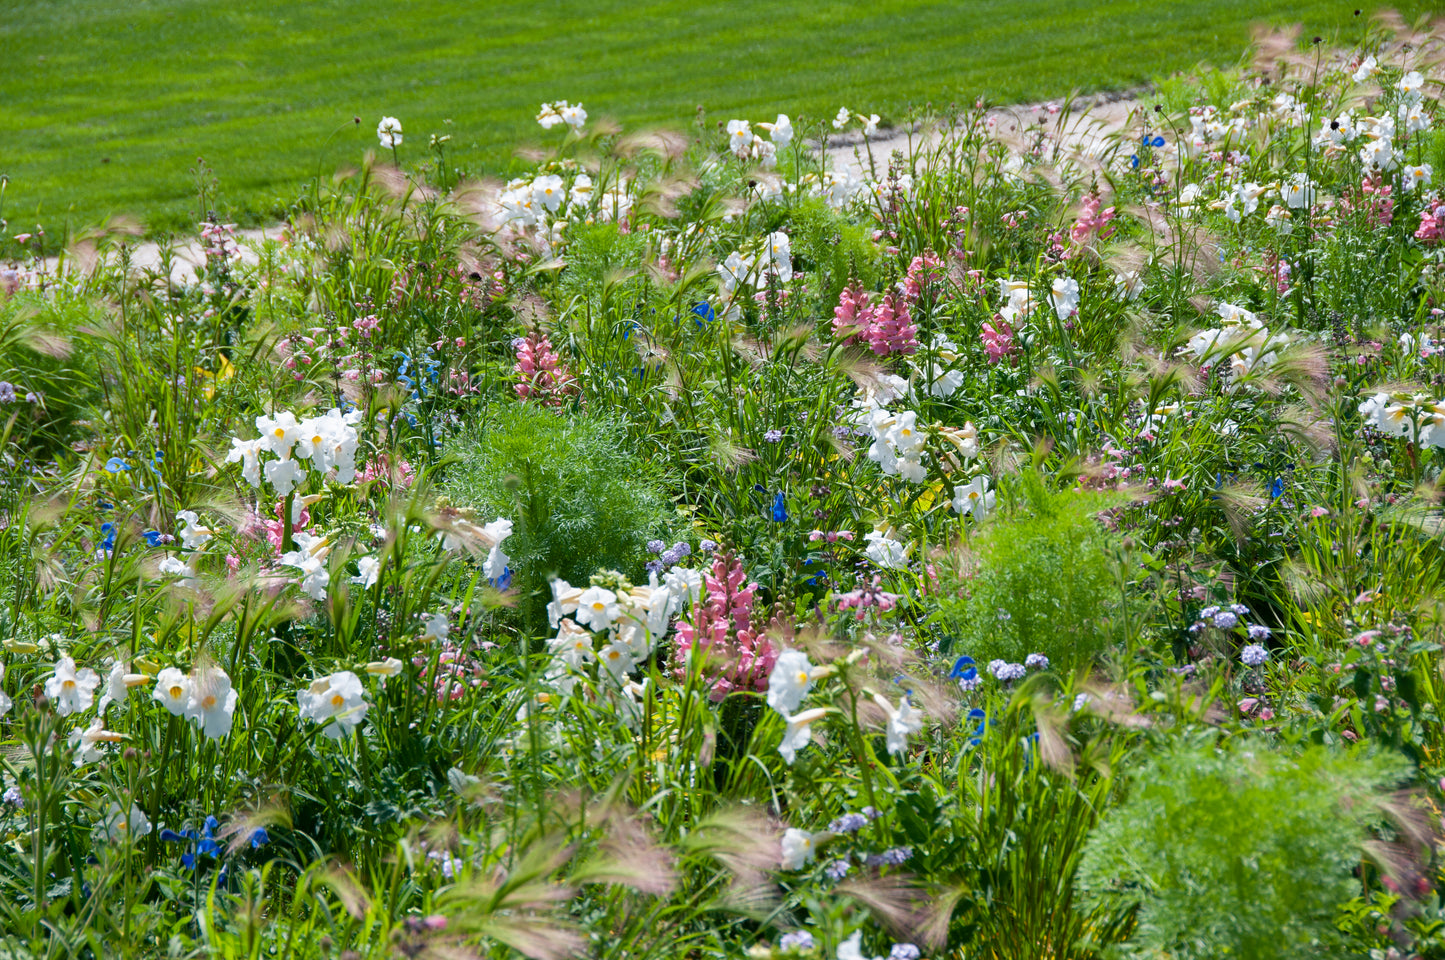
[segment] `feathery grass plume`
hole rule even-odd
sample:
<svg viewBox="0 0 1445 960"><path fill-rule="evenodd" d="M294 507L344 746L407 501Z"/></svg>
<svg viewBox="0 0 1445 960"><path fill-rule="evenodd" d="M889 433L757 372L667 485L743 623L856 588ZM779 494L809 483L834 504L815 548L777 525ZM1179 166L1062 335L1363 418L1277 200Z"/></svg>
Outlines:
<svg viewBox="0 0 1445 960"><path fill-rule="evenodd" d="M1200 222L1182 221L1177 217L1168 215L1163 206L1125 205L1120 212L1147 229L1146 240L1151 261L1188 274L1196 283L1205 284L1221 271L1219 240Z"/></svg>
<svg viewBox="0 0 1445 960"><path fill-rule="evenodd" d="M899 940L917 942L932 950L941 948L947 940L947 925L953 904L948 896L940 897L937 890L919 883L916 878L902 873L853 877L840 882L835 889L837 893L857 901L886 929Z"/></svg>
<svg viewBox="0 0 1445 960"><path fill-rule="evenodd" d="M701 819L680 843L681 850L690 855L705 855L721 863L732 876L723 900L734 908L747 915L763 915L779 901L779 892L769 875L778 868L781 860L781 833L776 824L758 810L741 807L723 807Z"/></svg>
<svg viewBox="0 0 1445 960"><path fill-rule="evenodd" d="M618 808L606 811L598 825L604 834L595 854L569 874L569 881L575 884L600 883L624 886L652 896L663 897L671 895L677 887L679 879L673 854L654 839L644 822L637 815Z"/></svg>
<svg viewBox="0 0 1445 960"><path fill-rule="evenodd" d="M562 906L575 895L573 889L556 881L556 876L576 852L574 845L562 843L560 837L537 837L520 851L520 857L507 870L498 865L488 872L476 871L451 887L437 901L449 919L449 928L467 936L497 941L537 960L560 960L579 951L584 941L573 923L563 913Z"/></svg>
<svg viewBox="0 0 1445 960"><path fill-rule="evenodd" d="M1215 491L1227 524L1237 541L1243 542L1247 540L1252 529L1254 516L1270 502L1267 492L1260 483L1253 481L1242 481L1222 485Z"/></svg>

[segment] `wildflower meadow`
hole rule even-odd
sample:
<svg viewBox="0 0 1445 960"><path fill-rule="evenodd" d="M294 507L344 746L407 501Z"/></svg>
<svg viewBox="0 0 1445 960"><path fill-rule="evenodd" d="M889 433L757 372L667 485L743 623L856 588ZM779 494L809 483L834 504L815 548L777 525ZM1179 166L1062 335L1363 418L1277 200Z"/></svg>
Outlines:
<svg viewBox="0 0 1445 960"><path fill-rule="evenodd" d="M746 115L682 117L671 131L598 122L605 103L552 99L527 112L536 143L505 180L456 178L436 159L449 134L390 111L349 166L299 187L279 239L249 243L217 215L194 228L205 264L179 280L170 258L137 263L135 230L119 220L60 239L7 227L18 255L0 279L0 957L794 958L798 960L1445 957L1445 512L1445 116L1445 26L1383 15L1342 48L1293 33L1260 37L1244 67L1162 78L1119 127L1083 139L1068 132L1069 104L917 111L902 121L909 145L881 162L865 148L883 134L873 106L851 101L813 122L783 101ZM862 142L852 163L828 146Z"/></svg>

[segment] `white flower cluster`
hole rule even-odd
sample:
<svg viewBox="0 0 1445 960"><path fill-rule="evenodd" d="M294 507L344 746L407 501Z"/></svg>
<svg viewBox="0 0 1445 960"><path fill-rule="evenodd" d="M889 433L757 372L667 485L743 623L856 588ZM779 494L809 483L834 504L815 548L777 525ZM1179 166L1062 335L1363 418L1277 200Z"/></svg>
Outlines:
<svg viewBox="0 0 1445 960"><path fill-rule="evenodd" d="M154 696L173 716L183 716L197 722L208 738L222 738L230 732L238 695L225 671L216 665L194 668L188 675L173 667L161 670L157 676ZM117 663L112 671L109 697L120 691L116 676L124 664Z"/></svg>
<svg viewBox="0 0 1445 960"><path fill-rule="evenodd" d="M232 448L227 457L227 463L242 462L242 476L252 487L260 489L263 474L280 498L289 496L308 473L300 461L306 461L311 468L323 473L335 470L335 480L341 484L350 484L355 478L358 435L354 425L363 417L359 410L344 415L334 408L325 414L298 421L292 413L284 411L272 417L258 416L255 421L260 437L250 440L232 439ZM268 452L277 457L262 464L261 455Z"/></svg>
<svg viewBox="0 0 1445 960"><path fill-rule="evenodd" d="M586 124L587 114L581 103L571 104L564 100L560 100L552 103L543 103L536 118L538 123L545 129L551 129L564 123L575 130L579 130Z"/></svg>
<svg viewBox="0 0 1445 960"><path fill-rule="evenodd" d="M202 555L201 548L212 539L215 531L211 528L202 526L197 514L190 510L183 510L176 514L177 528L180 535L182 548L190 552L185 560L172 556L168 556L161 560L158 566L159 572L165 575L181 577L180 586L187 588L195 588L198 584L197 577L198 563Z"/></svg>
<svg viewBox="0 0 1445 960"><path fill-rule="evenodd" d="M896 531L885 525L870 532L864 538L867 545L864 549L865 555L870 562L882 569L907 569L909 546L894 537Z"/></svg>
<svg viewBox="0 0 1445 960"><path fill-rule="evenodd" d="M925 363L921 366L915 361L911 361L911 365L919 378L926 381L925 390L930 397L947 398L957 391L965 381L964 374L951 366L959 361L962 355L957 345L948 338L946 334L940 333L935 335Z"/></svg>
<svg viewBox="0 0 1445 960"><path fill-rule="evenodd" d="M1210 205L1212 209L1222 210L1232 222L1239 223L1258 210L1261 200L1271 196L1277 196L1284 204L1273 204L1265 214L1266 223L1283 234L1292 233L1292 215L1289 210L1307 209L1315 202L1316 188L1305 174L1299 173L1292 176L1283 183L1266 185L1250 182L1236 184L1225 196Z"/></svg>
<svg viewBox="0 0 1445 960"><path fill-rule="evenodd" d="M729 136L729 149L738 159L756 162L766 169L772 169L776 164L776 151L785 149L791 144L794 132L789 116L780 113L773 123L761 122L756 126L768 132L770 139L766 140L754 133L748 121L739 119L729 121L726 128Z"/></svg>
<svg viewBox="0 0 1445 960"><path fill-rule="evenodd" d="M766 697L768 705L782 716L787 728L778 750L787 764L793 765L797 752L811 742L811 724L829 713L826 708L816 708L798 713L799 707L812 688L814 680L823 674L822 668L812 665L806 653L791 649L784 649L778 656L769 677Z"/></svg>
<svg viewBox="0 0 1445 960"><path fill-rule="evenodd" d="M1408 136L1431 129L1431 119L1424 106L1423 77L1418 71L1410 71L1395 85L1401 96L1395 113L1356 118L1349 110L1335 117L1327 116L1322 119L1320 132L1314 137L1314 145L1323 148L1326 157L1339 156L1352 147L1357 146L1360 159L1366 170L1389 172L1394 171L1404 158L1404 153L1395 147L1394 141L1400 129ZM1406 171L1405 189L1410 190L1422 183L1428 187L1431 171L1427 163ZM1378 67L1371 56L1354 76L1357 81L1364 82L1378 73Z"/></svg>
<svg viewBox="0 0 1445 960"><path fill-rule="evenodd" d="M95 705L97 714L85 728L76 727L69 735L68 744L76 750L75 761L76 767L105 758L104 744L120 743L126 737L105 727L105 715L110 705L126 703L130 690L152 683L151 675L132 672L130 662L124 659L114 660L104 679L91 668L78 668L72 656L64 656L56 663L53 674L44 684L45 694L58 716L67 717L85 712ZM173 715L195 721L206 738L223 739L231 730L238 696L227 673L216 665L196 666L188 675L173 667L159 671L153 697ZM11 700L0 695L0 716L10 709ZM97 690L103 690L97 704Z"/></svg>
<svg viewBox="0 0 1445 960"><path fill-rule="evenodd" d="M1428 394L1419 393L1412 395L1377 393L1360 404L1358 409L1366 424L1387 435L1407 439L1422 445L1445 449L1445 400L1432 399Z"/></svg>
<svg viewBox="0 0 1445 960"><path fill-rule="evenodd" d="M620 220L628 214L634 203L623 182L598 195L593 179L586 173L577 173L569 187L559 174L544 174L531 178L519 178L509 181L497 200L501 221L524 227L549 224L559 232L565 225L565 217L584 218L591 217L594 201L596 205L596 218L605 221Z"/></svg>
<svg viewBox="0 0 1445 960"><path fill-rule="evenodd" d="M380 121L377 128L377 135L382 147L388 149L394 149L402 144L403 140L402 124L397 118L384 116Z"/></svg>
<svg viewBox="0 0 1445 960"><path fill-rule="evenodd" d="M325 725L321 732L329 738L339 740L348 735L364 720L370 705L364 698L365 691L359 678L350 671L340 671L315 680L305 689L299 692L297 697L300 717Z"/></svg>
<svg viewBox="0 0 1445 960"><path fill-rule="evenodd" d="M698 603L703 581L699 571L677 567L666 573L660 583L655 572L646 586L634 586L619 592L601 586L575 587L563 579L552 580L553 601L547 607L549 622L559 633L547 643L554 660L544 676L565 695L570 695L586 664L600 662L617 682L625 687L629 676L665 636L673 618L687 605ZM593 647L599 635L604 642L600 648Z"/></svg>
<svg viewBox="0 0 1445 960"><path fill-rule="evenodd" d="M751 291L768 288L774 281L786 284L793 279L790 237L780 231L769 234L758 247L735 250L716 268L722 309L718 313L734 320L740 313L742 299Z"/></svg>
<svg viewBox="0 0 1445 960"><path fill-rule="evenodd" d="M841 131L849 125L855 123L861 126L864 137L872 137L877 135L880 118L878 114L865 115L858 112L851 112L845 107L841 107L832 122L834 129Z"/></svg>
<svg viewBox="0 0 1445 960"><path fill-rule="evenodd" d="M882 407L874 407L869 413L866 426L872 438L868 453L869 458L877 462L885 475L896 476L913 483L922 483L927 477L927 468L925 462L927 433L917 426L917 412L910 410L894 413Z"/></svg>
<svg viewBox="0 0 1445 960"><path fill-rule="evenodd" d="M1191 337L1185 348L1201 363L1212 365L1222 358L1227 360L1231 374L1236 378L1264 371L1278 359L1278 352L1289 343L1288 334L1271 332L1252 312L1231 304L1220 304L1217 309L1222 322L1220 327L1200 332Z"/></svg>

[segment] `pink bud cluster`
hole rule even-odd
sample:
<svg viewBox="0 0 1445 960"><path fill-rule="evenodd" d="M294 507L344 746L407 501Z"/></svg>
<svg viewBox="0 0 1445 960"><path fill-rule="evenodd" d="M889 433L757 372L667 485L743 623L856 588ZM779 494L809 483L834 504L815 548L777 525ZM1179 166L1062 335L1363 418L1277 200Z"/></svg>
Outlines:
<svg viewBox="0 0 1445 960"><path fill-rule="evenodd" d="M1095 240L1100 241L1108 239L1116 229L1110 225L1116 214L1115 208L1111 206L1100 212L1101 198L1097 193L1092 193L1082 199L1082 212L1071 229L1070 237L1074 243L1081 246Z"/></svg>
<svg viewBox="0 0 1445 960"><path fill-rule="evenodd" d="M1381 226L1388 226L1392 224L1394 211L1393 186L1384 182L1381 176L1378 172L1362 180L1360 198L1353 202L1349 196L1341 197L1341 205L1347 211L1359 209L1364 211L1368 222Z"/></svg>
<svg viewBox="0 0 1445 960"><path fill-rule="evenodd" d="M990 364L996 364L1017 352L1017 346L1011 326L1000 317L996 316L993 323L984 322L980 338Z"/></svg>
<svg viewBox="0 0 1445 960"><path fill-rule="evenodd" d="M863 620L868 610L875 608L880 612L891 611L896 605L900 596L881 590L881 575L875 575L870 583L866 583L851 592L836 597L839 610L851 609L855 610L855 619Z"/></svg>
<svg viewBox="0 0 1445 960"><path fill-rule="evenodd" d="M234 231L232 225L208 222L200 224L200 235L203 245L203 251L209 265L214 264L226 265L239 255L239 247L234 235Z"/></svg>
<svg viewBox="0 0 1445 960"><path fill-rule="evenodd" d="M431 671L430 655L417 655L412 658L412 664L420 670L419 680L432 686L438 704L460 700L468 690L487 686L484 666L477 660L469 656L453 642L443 641L437 658L435 672Z"/></svg>
<svg viewBox="0 0 1445 960"><path fill-rule="evenodd" d="M910 264L905 278L902 282L904 296L910 305L916 304L925 290L941 282L943 278L943 270L941 260L929 250L922 255L914 257Z"/></svg>
<svg viewBox="0 0 1445 960"><path fill-rule="evenodd" d="M405 458L399 459L394 470L391 465L389 456L385 453L381 453L375 459L364 465L358 473L356 478L358 482L378 481L383 486L391 487L394 483L401 489L408 489L416 478L414 468Z"/></svg>
<svg viewBox="0 0 1445 960"><path fill-rule="evenodd" d="M1438 244L1445 236L1445 204L1438 200L1432 200L1427 208L1421 210L1421 220L1419 228L1414 234L1417 239L1429 244Z"/></svg>
<svg viewBox="0 0 1445 960"><path fill-rule="evenodd" d="M711 571L704 576L705 601L694 608L694 620L680 619L676 630L677 642L673 657L675 675L682 680L687 674L689 661L694 650L700 650L708 659L702 670L704 681L710 684L710 700L720 701L736 690L765 690L778 652L771 640L753 626L755 598L758 587L756 582L744 584L746 577L741 561L733 556L719 553L714 559Z"/></svg>
<svg viewBox="0 0 1445 960"><path fill-rule="evenodd" d="M916 330L910 314L908 300L896 291L885 293L877 304L871 304L868 295L855 285L850 285L841 293L839 303L834 312L833 333L847 343L865 341L876 356L913 355L918 349Z"/></svg>
<svg viewBox="0 0 1445 960"><path fill-rule="evenodd" d="M513 386L518 396L524 399L534 398L549 406L559 406L565 397L579 392L576 379L562 363L545 334L535 332L512 342L518 356L514 371L521 381Z"/></svg>

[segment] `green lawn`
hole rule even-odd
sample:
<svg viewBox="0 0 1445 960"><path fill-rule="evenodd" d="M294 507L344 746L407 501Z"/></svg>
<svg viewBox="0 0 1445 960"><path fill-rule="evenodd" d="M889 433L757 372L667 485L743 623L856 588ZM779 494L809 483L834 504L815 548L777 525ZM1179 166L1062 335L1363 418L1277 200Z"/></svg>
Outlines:
<svg viewBox="0 0 1445 960"><path fill-rule="evenodd" d="M542 99L582 100L592 117L611 116L627 124L686 124L703 104L713 118L830 115L841 105L895 115L910 104L984 95L1001 102L1060 96L1072 89L1121 88L1203 60L1232 64L1247 42L1251 21L1304 19L1312 31L1358 33L1350 3L1261 0L959 0L951 3L740 0L724 3L510 0L471 4L433 0L254 0L234 5L184 0L10 0L0 26L5 73L0 81L0 172L9 177L3 210L12 234L43 221L51 235L119 213L138 215L155 230L188 225L197 202L191 170L202 156L220 179L222 211L245 222L273 216L314 172L354 161L371 145L382 113L401 118L407 135L403 159L417 158L430 133L450 132L457 162L469 170L500 170L517 142L541 134L533 118Z"/></svg>

